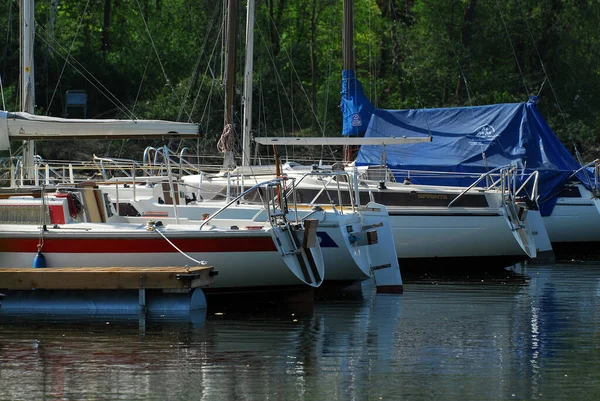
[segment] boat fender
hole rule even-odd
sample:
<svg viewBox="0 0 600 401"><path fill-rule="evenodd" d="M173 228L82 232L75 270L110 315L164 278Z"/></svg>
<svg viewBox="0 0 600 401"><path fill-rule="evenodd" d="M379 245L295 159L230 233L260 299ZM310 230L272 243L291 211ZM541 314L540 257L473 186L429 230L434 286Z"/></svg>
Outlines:
<svg viewBox="0 0 600 401"><path fill-rule="evenodd" d="M47 266L46 263L45 256L42 254L40 246L38 249L36 256L34 258L32 267L35 268L44 268Z"/></svg>

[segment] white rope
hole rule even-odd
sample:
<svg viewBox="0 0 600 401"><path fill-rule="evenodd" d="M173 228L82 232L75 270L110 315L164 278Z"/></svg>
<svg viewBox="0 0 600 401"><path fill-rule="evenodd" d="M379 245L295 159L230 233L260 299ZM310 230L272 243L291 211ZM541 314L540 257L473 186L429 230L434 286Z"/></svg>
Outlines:
<svg viewBox="0 0 600 401"><path fill-rule="evenodd" d="M166 241L184 256L189 259L193 261L199 265L207 265L207 261L199 261L186 254L170 241L160 230L156 229L154 231L158 232Z"/></svg>

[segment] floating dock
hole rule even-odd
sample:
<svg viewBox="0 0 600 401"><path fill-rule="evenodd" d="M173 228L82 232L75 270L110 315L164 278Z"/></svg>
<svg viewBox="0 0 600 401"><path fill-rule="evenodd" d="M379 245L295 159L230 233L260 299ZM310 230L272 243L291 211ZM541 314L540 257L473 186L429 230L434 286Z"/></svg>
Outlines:
<svg viewBox="0 0 600 401"><path fill-rule="evenodd" d="M98 289L167 289L171 290L178 289L184 290L208 286L213 283L215 271L213 266L202 266L198 267L79 267L57 268L0 268L0 288L10 290L53 289L75 289L79 290Z"/></svg>
<svg viewBox="0 0 600 401"><path fill-rule="evenodd" d="M190 267L80 267L58 268L0 268L0 290L6 295L0 308L0 314L12 313L39 314L77 314L118 313L122 314L141 313L188 313L193 310L206 309L206 300L202 288L213 283L216 272L213 266Z"/></svg>

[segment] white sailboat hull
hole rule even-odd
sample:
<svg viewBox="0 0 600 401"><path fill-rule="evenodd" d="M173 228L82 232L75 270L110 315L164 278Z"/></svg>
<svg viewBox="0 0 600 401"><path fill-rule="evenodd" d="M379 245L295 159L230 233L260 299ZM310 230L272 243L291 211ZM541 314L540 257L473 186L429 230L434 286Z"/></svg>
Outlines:
<svg viewBox="0 0 600 401"><path fill-rule="evenodd" d="M330 211L325 211L310 215L319 220L317 234L326 269L324 280L329 281L349 281L366 279L371 276L369 265L368 251L364 246L352 245L349 239L349 231L361 231L361 220L359 215L351 213L341 214L336 214ZM267 216L261 206L255 205L233 205L223 212L223 217L210 221L223 227L235 226L240 227L267 225ZM211 214L216 212L222 204L215 202L205 202L195 205L177 206L177 213L180 221L186 220L193 221L201 220L203 213ZM171 222L175 221L173 206L161 205L147 201L130 202L130 204L140 211L142 215L154 216L164 222ZM151 217L127 217L127 221L142 223ZM308 209L298 214L305 217L313 210Z"/></svg>
<svg viewBox="0 0 600 401"><path fill-rule="evenodd" d="M543 217L544 223L547 229L551 242L555 243L578 242L600 242L600 217L599 208L600 200L596 199L583 199L573 200L569 198L559 198L559 199L551 214Z"/></svg>
<svg viewBox="0 0 600 401"><path fill-rule="evenodd" d="M161 231L169 241L156 232L146 231L142 225L139 229L130 229L131 225L105 224L84 223L78 224L74 223L57 228L50 228L43 235L42 251L48 268L57 267L111 267L194 266L203 261L213 266L218 273L209 289L247 290L254 289L271 289L275 287L300 286L304 287L315 283L307 283L298 267L288 265L276 247L271 233L267 230L245 231L240 229L239 233L191 230L187 229L179 231L166 229ZM23 268L32 267L40 239L40 228L28 225L0 225L0 268ZM317 268L323 276L322 259Z"/></svg>
<svg viewBox="0 0 600 401"><path fill-rule="evenodd" d="M397 256L402 260L420 260L424 263L433 260L438 262L441 258L471 260L477 263L486 258L492 263L508 265L535 258L536 254L535 240L526 221L518 221L503 203L503 193L474 189L470 195L472 200L465 196L466 200L479 206L448 206L449 202L465 188L460 188L408 185L388 181L384 188L379 188L376 182L362 181L359 190L361 199L371 199L388 208ZM201 186L200 196L209 197L222 194L228 185L231 191L242 186L242 178L247 183L257 179L249 177L231 177L228 182L225 178L217 178L210 181L204 177ZM303 179L298 185L297 189L303 201L325 202L325 196L318 192L325 186L334 194L336 190L336 183L332 181ZM197 188L201 180L191 176L182 179ZM284 169L285 173L291 176L301 176L298 171ZM341 188L347 188L347 184L340 183Z"/></svg>
<svg viewBox="0 0 600 401"><path fill-rule="evenodd" d="M474 257L520 255L524 255L524 251L515 239L507 225L505 216L501 214L477 214L473 212L465 213L455 210L449 210L445 213L434 213L424 210L406 210L398 211L391 207L387 207L390 213L396 249L401 258L452 258L469 256Z"/></svg>
<svg viewBox="0 0 600 401"><path fill-rule="evenodd" d="M300 220L308 216L319 220L317 231L321 250L326 268L325 281L349 281L366 279L372 276L371 263L369 257L369 252L378 252L392 263L397 260L396 252L371 251L376 245L367 245L352 242L350 234L362 232L363 219L361 210L353 211L349 208L340 213L331 209L316 211L311 207L299 207L297 216ZM225 203L224 201L211 201L199 202L187 205L176 205L160 204L155 201L163 193L161 188L138 187L135 201L133 197L133 187L125 187L112 185L102 185L102 190L106 192L112 200L129 206L142 216L136 217L128 216L126 220L134 222L143 222L150 218L155 218L174 223L175 219L194 221L201 220L203 215L211 215L219 210ZM266 224L268 217L263 205L257 204L240 203L233 204L219 214L217 218L211 220L211 224L217 224L222 227L241 227ZM378 215L379 220L390 219L384 207ZM384 241L386 236L391 237L391 232L385 233L378 227L378 236ZM293 220L297 217L291 212L287 218Z"/></svg>

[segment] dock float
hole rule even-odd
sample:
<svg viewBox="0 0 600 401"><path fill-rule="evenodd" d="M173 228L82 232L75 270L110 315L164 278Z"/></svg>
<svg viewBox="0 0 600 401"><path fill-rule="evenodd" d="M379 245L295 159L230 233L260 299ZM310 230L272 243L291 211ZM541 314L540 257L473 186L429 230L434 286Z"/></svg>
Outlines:
<svg viewBox="0 0 600 401"><path fill-rule="evenodd" d="M145 315L149 313L167 314L174 313L188 313L193 310L206 309L206 300L202 288L212 284L217 273L212 266L199 266L195 267L77 267L55 268L0 268L0 290L5 294L0 313L53 314L94 314L101 313L122 314L141 313Z"/></svg>
<svg viewBox="0 0 600 401"><path fill-rule="evenodd" d="M80 290L95 289L179 289L184 290L207 286L213 283L215 271L213 266L202 266L198 267L78 267L56 268L0 268L0 288L10 290L53 289L76 289Z"/></svg>

